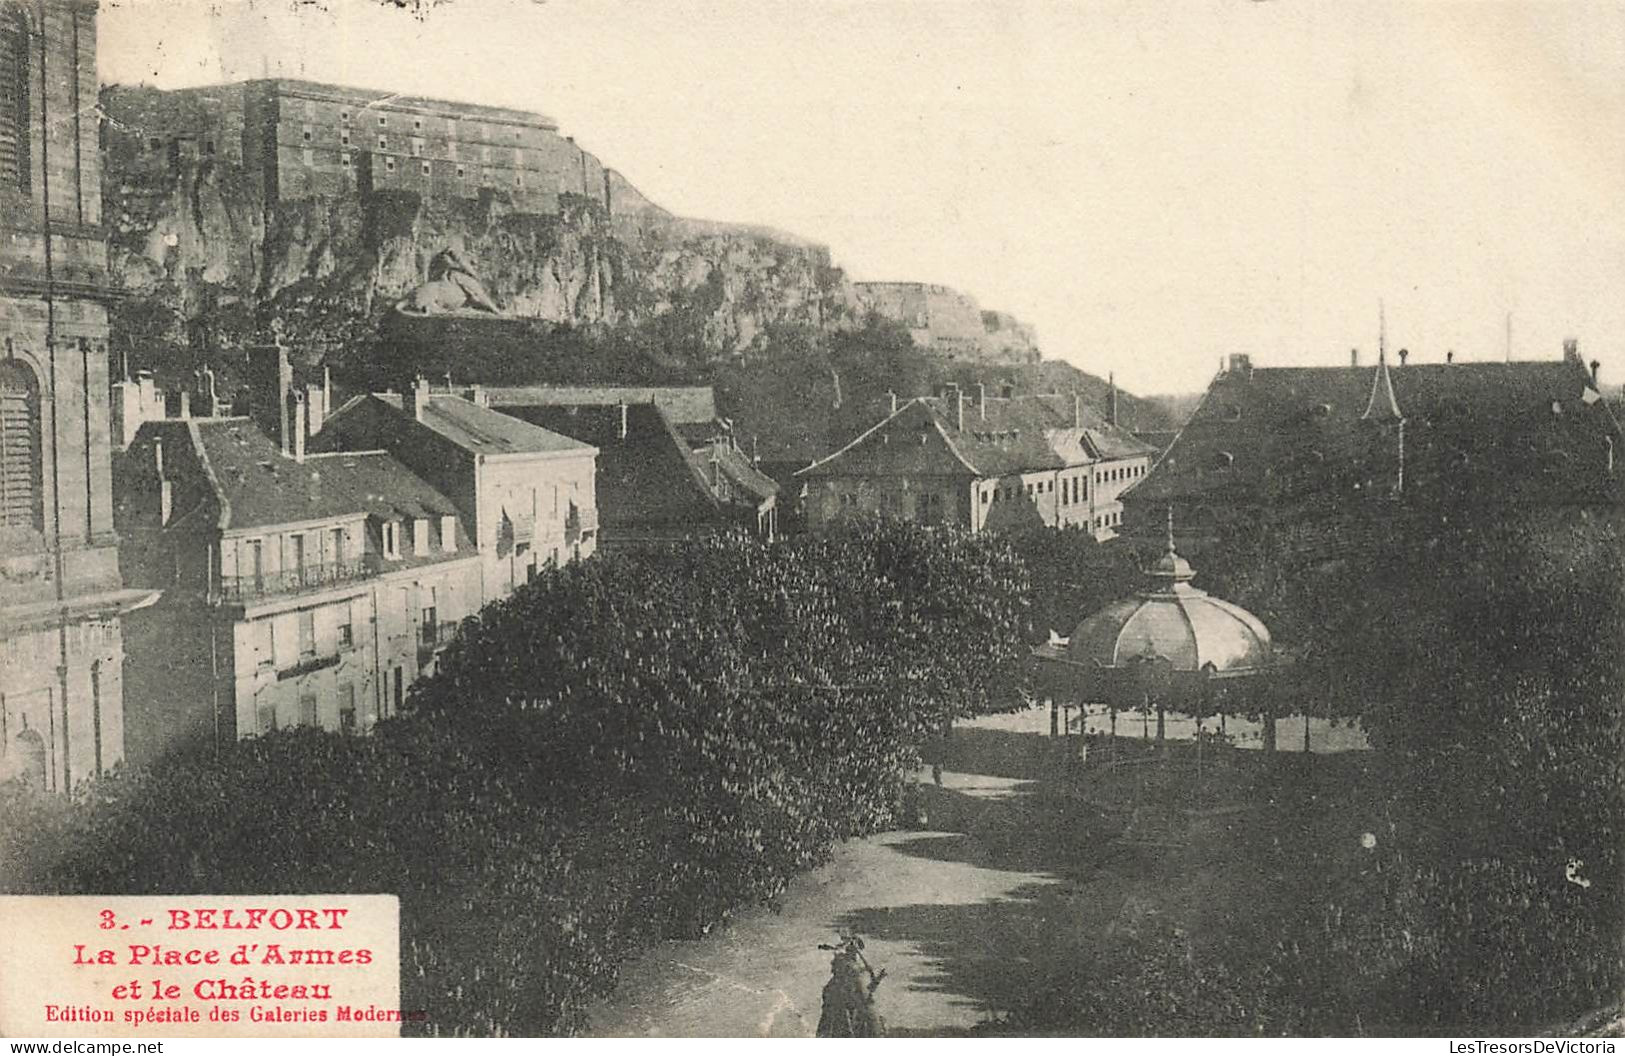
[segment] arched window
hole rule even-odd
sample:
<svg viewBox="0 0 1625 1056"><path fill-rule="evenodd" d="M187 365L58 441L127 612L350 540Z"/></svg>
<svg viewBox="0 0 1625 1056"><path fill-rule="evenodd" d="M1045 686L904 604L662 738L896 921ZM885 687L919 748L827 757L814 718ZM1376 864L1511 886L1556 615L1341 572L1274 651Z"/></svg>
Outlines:
<svg viewBox="0 0 1625 1056"><path fill-rule="evenodd" d="M43 514L41 460L41 425L39 391L32 371L18 360L0 361L0 529L26 529L43 532Z"/></svg>
<svg viewBox="0 0 1625 1056"><path fill-rule="evenodd" d="M27 193L31 190L31 57L29 26L25 13L18 7L7 5L0 7L0 185Z"/></svg>

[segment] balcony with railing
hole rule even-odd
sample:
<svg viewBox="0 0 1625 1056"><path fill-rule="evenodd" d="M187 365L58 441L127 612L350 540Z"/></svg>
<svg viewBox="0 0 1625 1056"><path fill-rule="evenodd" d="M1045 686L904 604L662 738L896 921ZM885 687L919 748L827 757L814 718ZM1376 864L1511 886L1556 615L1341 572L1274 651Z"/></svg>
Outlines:
<svg viewBox="0 0 1625 1056"><path fill-rule="evenodd" d="M324 590L377 575L380 569L380 560L370 555L347 560L318 563L256 575L221 577L219 596L222 601L229 603L242 603L273 597L293 595Z"/></svg>

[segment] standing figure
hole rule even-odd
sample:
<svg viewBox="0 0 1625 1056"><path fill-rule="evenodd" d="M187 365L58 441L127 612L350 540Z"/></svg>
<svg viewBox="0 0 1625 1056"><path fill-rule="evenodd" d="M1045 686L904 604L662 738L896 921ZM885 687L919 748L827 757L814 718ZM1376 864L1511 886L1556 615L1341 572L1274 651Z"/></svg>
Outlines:
<svg viewBox="0 0 1625 1056"><path fill-rule="evenodd" d="M874 995L886 973L884 969L876 973L862 955L864 945L860 936L843 936L840 946L821 944L818 948L836 951L831 963L832 975L822 992L822 1010L816 1033L817 1037L879 1037L884 1035L884 1024L874 1007Z"/></svg>

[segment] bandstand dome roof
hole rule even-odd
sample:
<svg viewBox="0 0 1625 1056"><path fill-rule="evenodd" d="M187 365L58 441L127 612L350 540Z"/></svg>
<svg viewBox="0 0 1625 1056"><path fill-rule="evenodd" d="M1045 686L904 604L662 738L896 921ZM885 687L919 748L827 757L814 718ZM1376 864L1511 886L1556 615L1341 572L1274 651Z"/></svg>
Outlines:
<svg viewBox="0 0 1625 1056"><path fill-rule="evenodd" d="M1211 663L1213 674L1241 673L1268 666L1274 658L1270 633L1261 620L1241 607L1212 596L1191 585L1193 567L1175 552L1170 524L1167 550L1151 570L1153 587L1110 604L1081 621L1071 636L1066 655L1070 663L1103 668L1119 668L1150 659L1164 659L1175 672L1198 672Z"/></svg>

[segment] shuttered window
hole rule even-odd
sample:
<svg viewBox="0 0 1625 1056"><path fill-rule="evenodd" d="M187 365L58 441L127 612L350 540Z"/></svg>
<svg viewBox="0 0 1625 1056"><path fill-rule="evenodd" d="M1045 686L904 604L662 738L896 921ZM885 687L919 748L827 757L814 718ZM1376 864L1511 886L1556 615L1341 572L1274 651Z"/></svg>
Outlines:
<svg viewBox="0 0 1625 1056"><path fill-rule="evenodd" d="M0 528L24 528L42 532L41 435L40 412L38 387L31 371L19 362L0 362Z"/></svg>
<svg viewBox="0 0 1625 1056"><path fill-rule="evenodd" d="M0 8L0 185L26 192L31 191L31 92L30 77L31 69L28 24L22 12L14 8Z"/></svg>

